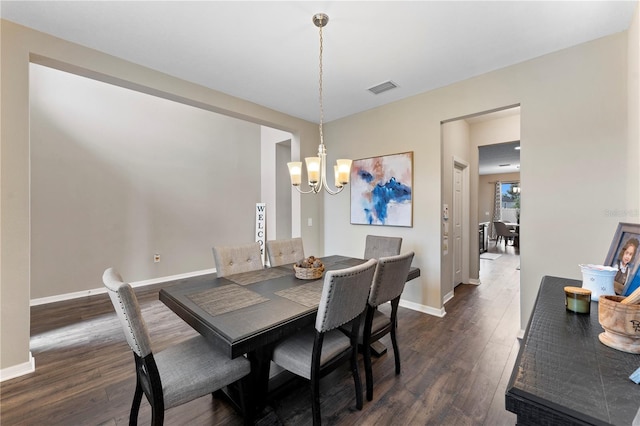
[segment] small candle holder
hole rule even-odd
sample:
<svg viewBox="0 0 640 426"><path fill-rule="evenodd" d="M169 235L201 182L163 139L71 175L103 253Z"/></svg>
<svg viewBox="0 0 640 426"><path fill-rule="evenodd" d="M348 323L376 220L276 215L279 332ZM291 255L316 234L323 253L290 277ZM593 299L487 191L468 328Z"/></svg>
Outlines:
<svg viewBox="0 0 640 426"><path fill-rule="evenodd" d="M590 314L591 296L591 290L579 287L574 287L568 286L564 288L565 296L565 304L566 310L576 313L586 314Z"/></svg>

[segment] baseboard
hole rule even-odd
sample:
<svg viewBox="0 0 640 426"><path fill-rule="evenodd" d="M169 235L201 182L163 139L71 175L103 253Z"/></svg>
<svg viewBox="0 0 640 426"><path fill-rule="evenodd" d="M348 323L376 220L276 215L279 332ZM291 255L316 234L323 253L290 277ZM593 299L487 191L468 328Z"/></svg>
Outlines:
<svg viewBox="0 0 640 426"><path fill-rule="evenodd" d="M525 330L521 329L520 329L517 335L517 339L522 340L525 334Z"/></svg>
<svg viewBox="0 0 640 426"><path fill-rule="evenodd" d="M470 278L469 280L469 284L474 285L481 285L481 283L480 279Z"/></svg>
<svg viewBox="0 0 640 426"><path fill-rule="evenodd" d="M439 310L428 306L419 304L401 299L398 305L415 311L424 313L442 318L446 315L446 311L445 311L444 307Z"/></svg>
<svg viewBox="0 0 640 426"><path fill-rule="evenodd" d="M8 367L0 370L0 382L11 379L34 372L35 372L35 360L33 357L31 352L29 350L29 360L24 363Z"/></svg>
<svg viewBox="0 0 640 426"><path fill-rule="evenodd" d="M30 300L30 306L36 306L51 303L75 299L93 295L106 293L106 289L103 287L99 288L64 294L40 298ZM203 270L169 276L161 277L140 281L130 283L132 287L142 287L195 276L208 274L217 272L215 268Z"/></svg>
<svg viewBox="0 0 640 426"><path fill-rule="evenodd" d="M443 305L447 304L446 303L454 298L454 291L451 291L444 296L443 301Z"/></svg>

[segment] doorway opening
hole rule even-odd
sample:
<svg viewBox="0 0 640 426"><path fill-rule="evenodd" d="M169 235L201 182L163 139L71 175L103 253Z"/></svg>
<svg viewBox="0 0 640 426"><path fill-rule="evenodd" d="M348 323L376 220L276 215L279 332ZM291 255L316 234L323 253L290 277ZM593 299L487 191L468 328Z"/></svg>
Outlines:
<svg viewBox="0 0 640 426"><path fill-rule="evenodd" d="M509 184L508 195L499 200L506 203L504 208L498 210L505 215L508 222L519 225L521 208L520 203L520 150L513 149L520 146L520 105L506 107L441 122L442 148L442 190L441 197L443 206L450 210L448 220L443 217L442 235L443 247L441 262L442 294L443 304L453 297L454 287L461 282L480 285L480 269L490 270L485 262L488 252L496 250L495 237L491 225L494 215L495 181ZM463 176L464 162L468 163L469 183L469 196L466 205L459 179ZM506 161L494 153L498 148L509 149L517 154L517 160ZM519 246L514 246L511 238L509 248L502 248L503 252L517 257L516 263L519 268ZM495 162L496 169L486 169L487 161ZM455 232L461 229L459 240ZM458 220L462 223L462 228L457 227ZM462 254L458 254L458 247L462 247ZM481 259L481 255L486 252L485 257ZM485 150L488 155L481 154Z"/></svg>

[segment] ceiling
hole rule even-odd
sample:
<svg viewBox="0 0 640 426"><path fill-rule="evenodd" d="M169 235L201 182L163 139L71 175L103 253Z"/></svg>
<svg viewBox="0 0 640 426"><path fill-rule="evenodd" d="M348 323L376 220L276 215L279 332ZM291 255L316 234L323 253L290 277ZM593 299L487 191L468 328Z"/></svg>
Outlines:
<svg viewBox="0 0 640 426"><path fill-rule="evenodd" d="M604 36L627 30L638 1L324 1L256 1L96 1L1 1L0 10L2 18L267 107L314 122L319 120L318 87L319 35L311 17L318 12L328 13L330 20L324 31L324 121L330 121ZM397 84L397 88L375 95L366 89L389 80Z"/></svg>
<svg viewBox="0 0 640 426"><path fill-rule="evenodd" d="M520 173L520 150L515 148L521 146L519 141L488 145L479 147L479 175L497 174L506 173Z"/></svg>
<svg viewBox="0 0 640 426"><path fill-rule="evenodd" d="M520 141L500 142L485 141L486 145L479 146L478 167L478 171L479 175L514 173L520 173ZM503 119L507 117L520 116L521 109L519 106L500 110L494 112L481 114L464 119L470 126L478 123Z"/></svg>

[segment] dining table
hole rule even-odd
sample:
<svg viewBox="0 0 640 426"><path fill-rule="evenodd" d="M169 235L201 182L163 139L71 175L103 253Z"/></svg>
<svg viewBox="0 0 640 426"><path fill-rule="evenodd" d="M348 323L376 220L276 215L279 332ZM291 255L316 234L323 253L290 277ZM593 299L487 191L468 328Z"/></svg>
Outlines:
<svg viewBox="0 0 640 426"><path fill-rule="evenodd" d="M255 393L255 403L258 408L263 407L269 388L269 371L272 349L277 342L314 323L322 292L324 278L305 280L297 279L292 264L218 277L215 273L178 279L169 283L159 291L159 300L230 358L245 356L251 361L252 389ZM322 257L325 272L352 267L364 263L364 259L338 255ZM420 269L412 266L407 277L408 281L420 276Z"/></svg>
<svg viewBox="0 0 640 426"><path fill-rule="evenodd" d="M515 234L513 243L515 247L519 247L520 239L520 223L518 222L505 222L505 225L512 230Z"/></svg>

